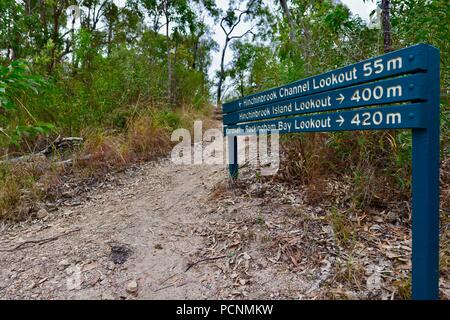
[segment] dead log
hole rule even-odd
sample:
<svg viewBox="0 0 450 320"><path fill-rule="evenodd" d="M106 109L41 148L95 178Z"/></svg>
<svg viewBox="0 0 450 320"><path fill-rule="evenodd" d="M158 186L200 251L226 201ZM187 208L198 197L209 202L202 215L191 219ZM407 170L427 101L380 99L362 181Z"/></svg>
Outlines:
<svg viewBox="0 0 450 320"><path fill-rule="evenodd" d="M81 144L84 140L83 138L79 137L70 137L62 138L59 136L55 141L39 152L10 159L0 161L0 164L12 164L25 161L30 161L34 159L46 157L52 154L56 150L68 149L72 149L77 146Z"/></svg>

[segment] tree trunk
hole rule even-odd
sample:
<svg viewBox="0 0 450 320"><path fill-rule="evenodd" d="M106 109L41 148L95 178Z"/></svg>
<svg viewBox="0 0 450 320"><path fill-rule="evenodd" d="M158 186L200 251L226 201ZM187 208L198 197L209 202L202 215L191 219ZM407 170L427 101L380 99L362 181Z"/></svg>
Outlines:
<svg viewBox="0 0 450 320"><path fill-rule="evenodd" d="M218 109L221 103L222 87L225 76L224 63L225 54L229 43L229 39L227 36L224 47L222 51L221 61L219 79L217 89L217 98L216 105Z"/></svg>
<svg viewBox="0 0 450 320"><path fill-rule="evenodd" d="M160 28L160 22L159 24L160 18L160 14L155 13L153 20L153 31L154 33L158 33L158 32Z"/></svg>
<svg viewBox="0 0 450 320"><path fill-rule="evenodd" d="M193 58L192 69L195 70L196 70L197 64L198 51L199 43L199 39L196 39L194 44L193 53Z"/></svg>
<svg viewBox="0 0 450 320"><path fill-rule="evenodd" d="M40 0L39 4L40 8L40 14L39 12L40 18L40 20L44 35L44 42L42 45L44 47L48 39L47 19L46 13L45 2L44 0Z"/></svg>
<svg viewBox="0 0 450 320"><path fill-rule="evenodd" d="M7 44L7 53L6 55L7 59L12 60L12 48L11 41L8 37ZM7 28L8 34L11 34L11 16L10 18L11 12L9 12L7 22Z"/></svg>
<svg viewBox="0 0 450 320"><path fill-rule="evenodd" d="M244 76L243 72L240 72L239 77L239 87L241 98L245 97L244 96Z"/></svg>
<svg viewBox="0 0 450 320"><path fill-rule="evenodd" d="M291 44L296 43L295 24L293 20L286 0L280 0L280 4L284 13L286 19L289 25L290 30L289 32L290 40Z"/></svg>
<svg viewBox="0 0 450 320"><path fill-rule="evenodd" d="M75 67L76 62L76 58L75 54L76 49L75 32L76 12L72 12L73 15L72 20L71 38L72 46L72 73L75 74L76 70L76 65Z"/></svg>
<svg viewBox="0 0 450 320"><path fill-rule="evenodd" d="M164 12L166 20L166 30L167 52L167 70L168 74L167 93L167 97L169 104L172 104L172 72L171 53L170 36L169 32L170 30L169 25L170 21L168 9L168 0L164 1Z"/></svg>
<svg viewBox="0 0 450 320"><path fill-rule="evenodd" d="M10 50L10 59L11 61L15 61L17 59L16 54L16 50L15 52L14 48L11 47Z"/></svg>
<svg viewBox="0 0 450 320"><path fill-rule="evenodd" d="M27 1L24 1L25 8L25 12L27 16L31 16L31 5L30 0L25 0Z"/></svg>
<svg viewBox="0 0 450 320"><path fill-rule="evenodd" d="M387 52L392 51L392 38L391 31L390 10L390 0L382 0L382 13L381 11L382 22L384 49L385 54Z"/></svg>
<svg viewBox="0 0 450 320"><path fill-rule="evenodd" d="M175 70L172 75L172 84L171 89L172 99L171 104L174 105L175 105L178 100L177 92L178 81L176 69L177 64L178 54L178 42L176 39L175 42L173 56L173 60L172 69L175 69Z"/></svg>
<svg viewBox="0 0 450 320"><path fill-rule="evenodd" d="M56 51L58 47L59 37L59 20L61 12L56 4L53 8L53 31L52 33L53 47L51 51L51 60L48 67L48 72L51 76L55 68L56 62Z"/></svg>
<svg viewBox="0 0 450 320"><path fill-rule="evenodd" d="M96 4L93 5L92 21L92 31L95 31L96 29L96 22L97 24L96 15L97 17L96 10Z"/></svg>
<svg viewBox="0 0 450 320"><path fill-rule="evenodd" d="M108 23L108 30L107 47L107 56L110 57L111 51L112 42L113 28L113 19L111 18Z"/></svg>

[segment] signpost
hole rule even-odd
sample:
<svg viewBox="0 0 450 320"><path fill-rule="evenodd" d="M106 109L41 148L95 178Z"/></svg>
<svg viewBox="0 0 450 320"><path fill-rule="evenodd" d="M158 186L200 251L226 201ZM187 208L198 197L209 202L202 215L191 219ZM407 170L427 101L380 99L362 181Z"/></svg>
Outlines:
<svg viewBox="0 0 450 320"><path fill-rule="evenodd" d="M238 177L237 149L237 135L255 135L276 130L280 133L311 132L327 132L357 130L412 129L413 142L412 161L412 299L438 299L439 261L439 71L439 50L429 45L419 44L319 75L249 96L223 105L224 135L228 136L229 150L229 170L232 178Z"/></svg>

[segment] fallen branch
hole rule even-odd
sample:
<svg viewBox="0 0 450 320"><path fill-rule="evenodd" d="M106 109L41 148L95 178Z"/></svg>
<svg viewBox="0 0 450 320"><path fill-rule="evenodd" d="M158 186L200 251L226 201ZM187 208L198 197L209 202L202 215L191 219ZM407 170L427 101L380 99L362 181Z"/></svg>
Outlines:
<svg viewBox="0 0 450 320"><path fill-rule="evenodd" d="M167 285L163 287L157 289L152 292L156 292L169 288L176 286L177 288L185 285L190 282L186 281L180 284L173 284Z"/></svg>
<svg viewBox="0 0 450 320"><path fill-rule="evenodd" d="M92 155L89 154L78 158L73 158L56 162L56 165L63 165L61 166L69 165L73 164L75 161L79 161L88 160L92 158Z"/></svg>
<svg viewBox="0 0 450 320"><path fill-rule="evenodd" d="M194 262L188 263L187 267L185 271L186 272L192 267L202 262L207 261L217 260L220 259L228 257L226 256L228 255L224 255L220 256L212 257L207 257Z"/></svg>
<svg viewBox="0 0 450 320"><path fill-rule="evenodd" d="M165 286L155 290L152 292L157 292L171 287L175 286L175 284L172 284Z"/></svg>
<svg viewBox="0 0 450 320"><path fill-rule="evenodd" d="M34 158L39 158L44 159L45 157L43 154L39 153L32 153L34 154L22 156L10 159L0 161L0 164L8 164L12 163L12 164L20 162L27 161Z"/></svg>
<svg viewBox="0 0 450 320"><path fill-rule="evenodd" d="M39 152L41 154L48 155L52 153L53 149L61 149L65 148L72 147L83 142L83 138L79 137L68 137L64 138L58 137L55 141L48 146L46 148Z"/></svg>
<svg viewBox="0 0 450 320"><path fill-rule="evenodd" d="M47 238L35 240L28 240L23 242L12 248L8 249L0 249L0 252L12 252L16 250L20 249L25 245L31 243L35 244L39 244L39 245L53 241L61 237L72 233L78 231L80 231L80 228L75 228L64 233L54 236Z"/></svg>
<svg viewBox="0 0 450 320"><path fill-rule="evenodd" d="M34 158L38 157L42 157L50 155L54 149L58 149L69 148L81 143L83 140L83 138L77 137L68 137L64 138L58 137L56 140L44 149L36 153L31 154L22 156L15 158L0 161L0 164L7 163L15 163L23 161L27 161Z"/></svg>
<svg viewBox="0 0 450 320"><path fill-rule="evenodd" d="M160 283L160 285L164 284L166 282L170 279L177 275L181 274L180 273L176 273L172 275L167 278Z"/></svg>

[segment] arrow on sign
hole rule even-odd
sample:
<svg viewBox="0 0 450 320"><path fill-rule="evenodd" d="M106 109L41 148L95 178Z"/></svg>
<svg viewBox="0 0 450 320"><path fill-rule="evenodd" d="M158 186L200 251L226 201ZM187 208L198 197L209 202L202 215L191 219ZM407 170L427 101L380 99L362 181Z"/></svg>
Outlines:
<svg viewBox="0 0 450 320"><path fill-rule="evenodd" d="M339 119L335 121L339 123L339 126L343 126L341 125L343 124L345 120L344 119L341 115L339 115Z"/></svg>
<svg viewBox="0 0 450 320"><path fill-rule="evenodd" d="M345 98L343 94L339 93L339 97L335 99L339 101L340 101L340 105L344 100Z"/></svg>

